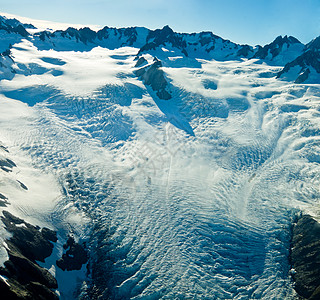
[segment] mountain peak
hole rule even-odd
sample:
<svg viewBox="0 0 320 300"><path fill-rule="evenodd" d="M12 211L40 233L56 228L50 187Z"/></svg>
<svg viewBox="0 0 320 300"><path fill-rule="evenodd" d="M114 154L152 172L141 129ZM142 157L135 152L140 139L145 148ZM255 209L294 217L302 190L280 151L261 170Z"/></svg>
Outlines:
<svg viewBox="0 0 320 300"><path fill-rule="evenodd" d="M303 45L299 40L292 36L289 36L285 35L284 37L280 35L272 42L271 43L259 48L259 49L254 56L254 58L267 59L268 57L271 61L272 60L284 51L290 47L294 45L299 45L303 46Z"/></svg>
<svg viewBox="0 0 320 300"><path fill-rule="evenodd" d="M293 75L296 77L295 82L296 83L302 83L306 81L309 77L309 75L312 69L317 73L319 74L320 72L320 53L315 51L309 50L308 50L291 62L286 64L284 68L277 74L277 78L284 77L288 77L288 74L292 76L292 74L290 74L290 71L294 70L294 67L299 67L298 72L298 73Z"/></svg>
<svg viewBox="0 0 320 300"><path fill-rule="evenodd" d="M15 19L9 19L3 16L0 16L0 29L4 30L9 33L17 33L24 37L28 36L28 33L25 28L26 26L17 20ZM31 26L30 24L29 28Z"/></svg>
<svg viewBox="0 0 320 300"><path fill-rule="evenodd" d="M148 39L152 39L153 38L159 40L163 40L168 38L169 36L174 35L174 31L167 25L166 25L161 29L157 29L153 31L150 31L149 36L148 34Z"/></svg>
<svg viewBox="0 0 320 300"><path fill-rule="evenodd" d="M320 36L318 36L318 37L314 39L306 45L306 50L308 50L319 51L320 49Z"/></svg>
<svg viewBox="0 0 320 300"><path fill-rule="evenodd" d="M271 44L268 45L275 44L280 45L287 44L291 45L292 44L301 44L301 42L296 38L292 36L287 36L286 34L283 38L280 34Z"/></svg>
<svg viewBox="0 0 320 300"><path fill-rule="evenodd" d="M154 50L161 45L170 44L174 47L181 50L187 57L188 55L186 51L185 52L186 43L183 39L181 34L177 34L167 25L162 28L163 29L150 30L146 38L146 44L140 49L138 54L142 53L142 52L150 50Z"/></svg>
<svg viewBox="0 0 320 300"><path fill-rule="evenodd" d="M175 32L171 29L172 28L168 26L170 25L165 25L161 30L164 32L170 33L174 33Z"/></svg>

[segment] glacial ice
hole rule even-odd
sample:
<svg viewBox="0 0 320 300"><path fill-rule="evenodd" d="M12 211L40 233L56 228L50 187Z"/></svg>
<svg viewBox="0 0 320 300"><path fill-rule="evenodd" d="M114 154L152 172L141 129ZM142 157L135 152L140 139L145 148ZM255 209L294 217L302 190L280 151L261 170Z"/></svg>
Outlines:
<svg viewBox="0 0 320 300"><path fill-rule="evenodd" d="M1 186L9 186L7 193L25 217L36 217L52 223L62 236L71 230L77 238L87 240L91 254L91 279L82 286L83 299L92 292L92 283L100 294L113 299L293 299L295 294L289 271L290 228L293 215L299 209L316 215L319 196L319 137L320 109L319 84L299 85L260 75L274 73L275 67L246 60L220 62L179 58L179 64L171 57L163 61L163 69L173 95L169 101L159 99L134 75L135 55L139 49L127 47L111 50L98 47L86 52L43 50L37 48L29 41L23 40L12 49L17 66L17 73L11 81L1 80L0 117L0 140L13 150L13 156L28 158L32 167L21 169L21 175L31 187L31 195L19 202L11 183L1 181ZM71 299L64 274L58 270L56 274L62 299ZM29 68L37 69L32 74L28 73Z"/></svg>

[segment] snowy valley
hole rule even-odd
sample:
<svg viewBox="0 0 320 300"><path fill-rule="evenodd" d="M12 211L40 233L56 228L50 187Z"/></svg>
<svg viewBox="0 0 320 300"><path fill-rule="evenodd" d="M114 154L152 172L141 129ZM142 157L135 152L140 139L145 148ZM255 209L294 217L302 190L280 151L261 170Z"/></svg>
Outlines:
<svg viewBox="0 0 320 300"><path fill-rule="evenodd" d="M0 206L3 215L0 230L0 288L16 294L17 299L30 299L36 294L43 299L239 299L298 299L298 293L306 299L317 299L317 281L304 285L305 281L291 257L295 227L301 215L319 220L320 148L320 37L305 45L293 37L278 37L266 46L239 45L208 32L192 34L176 33L168 26L155 30L144 28L72 28L52 29L24 23L2 16L0 20ZM27 245L22 245L29 232L38 239L27 241L32 247L46 245L47 256L32 256ZM23 260L32 274L43 274L26 283L14 264ZM314 268L320 279L319 266L316 262Z"/></svg>

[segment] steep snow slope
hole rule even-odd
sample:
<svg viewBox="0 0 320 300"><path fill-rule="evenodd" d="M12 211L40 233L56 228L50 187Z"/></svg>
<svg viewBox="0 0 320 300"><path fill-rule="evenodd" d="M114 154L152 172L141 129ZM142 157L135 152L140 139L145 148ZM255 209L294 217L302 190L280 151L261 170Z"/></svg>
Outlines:
<svg viewBox="0 0 320 300"><path fill-rule="evenodd" d="M292 299L296 296L289 272L289 256L292 217L298 209L318 216L319 182L319 84L297 84L276 79L276 75L283 67L263 64L257 59L220 61L186 57L168 44L139 55L145 57L145 64L152 64L155 54L160 58L170 100L161 100L149 83L136 75L138 48L126 47L111 49L61 39L57 49L50 49L52 43L31 38L17 41L11 48L14 73L0 81L0 139L12 152L0 154L16 162L23 170L2 174L0 192L7 196L10 204L5 208L34 224L57 229L59 239L54 252L44 265L57 276L61 299L182 299ZM80 271L62 272L54 262L61 256L63 241L69 233L77 240L86 240L90 253L88 278L84 279L85 265ZM28 195L18 186L15 180L20 180L31 187ZM1 230L2 239L8 233Z"/></svg>

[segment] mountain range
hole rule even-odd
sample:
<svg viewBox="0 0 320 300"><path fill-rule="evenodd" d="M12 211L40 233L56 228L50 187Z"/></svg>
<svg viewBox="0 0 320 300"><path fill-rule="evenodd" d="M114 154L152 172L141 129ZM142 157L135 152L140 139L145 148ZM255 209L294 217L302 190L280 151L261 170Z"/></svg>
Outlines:
<svg viewBox="0 0 320 300"><path fill-rule="evenodd" d="M169 47L174 54L195 59L235 60L244 59L257 59L259 63L265 62L272 65L283 66L283 69L276 74L277 78L281 78L291 80L297 83L317 83L320 70L319 64L320 42L320 36L305 45L292 36L279 36L272 42L264 46L259 46L240 45L224 39L210 32L193 33L191 34L174 32L169 26L165 26L161 29L151 30L142 27L116 28L105 27L98 31L94 31L88 27L77 29L70 27L66 30L46 31L36 32L32 34L26 30L36 28L30 24L23 24L16 19L1 17L0 22L0 28L5 35L1 41L2 61L9 54L11 44L23 38L31 38L36 45L42 49L66 50L89 49L98 46L113 49L128 46L138 48L137 58L145 53L156 54L168 58L168 53L163 53L163 48Z"/></svg>

